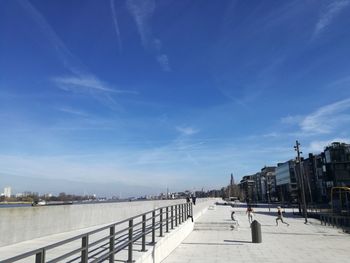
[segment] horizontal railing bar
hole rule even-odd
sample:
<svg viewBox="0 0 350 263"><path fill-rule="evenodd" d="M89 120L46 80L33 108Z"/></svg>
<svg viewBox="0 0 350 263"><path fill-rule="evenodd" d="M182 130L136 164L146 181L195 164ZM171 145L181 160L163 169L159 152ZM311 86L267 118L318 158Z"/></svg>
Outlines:
<svg viewBox="0 0 350 263"><path fill-rule="evenodd" d="M127 247L128 247L128 246L130 242L128 242L124 243L125 244L119 246L119 248L117 245L113 251L109 252L102 256L98 258L91 262L92 263L102 262L101 261L101 260L105 260L107 257L113 253L115 254L121 251Z"/></svg>
<svg viewBox="0 0 350 263"><path fill-rule="evenodd" d="M95 257L96 256L104 252L104 251L109 249L109 247L103 247L110 244L107 242L100 245L100 246L95 248L91 250L89 250L89 258ZM102 238L101 239L89 244L89 247L95 246L95 245L104 240L113 237L113 235L109 235L109 236ZM122 236L115 239L116 240L118 241L116 245L120 244L127 240L128 240L127 234L126 234L124 239L119 240ZM145 236L146 235L152 232L152 225L148 225L150 226L147 228L149 230L145 232ZM79 256L68 262L72 262L80 258L80 256ZM101 250L96 253L92 254L90 253L97 251L97 250ZM139 235L143 236L140 233L137 237L139 239L140 239ZM126 246L130 243L128 242L127 241ZM139 234L141 231L138 231ZM110 255L111 253L107 254Z"/></svg>
<svg viewBox="0 0 350 263"><path fill-rule="evenodd" d="M66 258L75 254L82 251L83 249L84 248L79 248L77 249L76 249L63 255L53 259L49 261L46 262L48 263L54 263Z"/></svg>
<svg viewBox="0 0 350 263"><path fill-rule="evenodd" d="M141 225L143 222L142 221L134 224L133 223L133 227L131 227L135 229L135 227Z"/></svg>
<svg viewBox="0 0 350 263"><path fill-rule="evenodd" d="M104 252L104 251L109 249L109 247L106 247L102 246L98 248L98 249L102 250L94 254L90 255L90 252L88 258L90 259L97 256L98 255Z"/></svg>
<svg viewBox="0 0 350 263"><path fill-rule="evenodd" d="M109 243L108 241L107 243L105 243L100 246L89 251L89 259L98 255L109 249L108 247L103 247L110 244ZM152 232L152 225L150 225L145 232L145 236L146 235ZM122 239L117 242L116 247L118 247L118 243L119 244L123 244L124 241L128 240L128 237L127 237L123 239ZM115 248L113 251L107 254L100 257L99 256L99 260L104 257L106 256L106 257L113 253L116 253ZM129 242L125 242L127 243L124 243L125 247L123 245L119 246L124 248L121 248L123 249L128 246ZM143 234L139 234L134 242L141 238ZM97 244L97 242L95 242L89 244L89 247L93 246ZM80 256L75 258L68 262L72 262L80 258ZM91 254L91 252L95 252L97 250L102 250L97 252L98 253ZM106 239L107 239L113 236L108 236ZM118 237L116 240L120 239L120 237Z"/></svg>
<svg viewBox="0 0 350 263"><path fill-rule="evenodd" d="M103 241L109 239L115 235L108 235L110 236L106 236L95 241L91 243L89 243L89 247L90 247L94 246ZM107 244L109 243L104 243Z"/></svg>
<svg viewBox="0 0 350 263"><path fill-rule="evenodd" d="M33 250L17 256L3 260L2 263L9 263L20 260L27 257L33 256L40 252L44 250L46 251L71 242L76 241L86 236L89 236L100 232L109 229L110 227L114 227L128 222L133 219L140 218L144 215L152 214L154 212L159 212L154 216L149 217L146 221L151 220L160 216L160 211L162 209L169 207L173 207L178 210L178 206L183 204L172 205L168 206L160 207L144 213L140 214L118 222L110 224L100 228L69 238L41 248ZM121 230L114 234L114 236L130 229L130 226ZM132 227L137 226L143 223L142 218L141 221L137 223ZM178 217L172 217L176 219L180 218L180 214ZM165 215L167 211L161 213ZM60 258L64 256L63 254ZM73 252L69 252L68 254ZM129 244L130 242L126 243ZM100 240L103 241L103 239ZM157 229L160 227L156 228Z"/></svg>
<svg viewBox="0 0 350 263"><path fill-rule="evenodd" d="M138 234L134 236L132 240L124 243L124 241L128 240L128 236L123 239L119 240L120 241L116 244L123 244L119 246L116 246L117 249L114 249L113 251L107 252L109 253L103 255L93 262L100 262L100 260L105 260L109 255L113 253L117 253L122 250L128 246L130 242L134 243L140 239L143 235L144 234L139 232L141 231L138 231ZM99 249L101 250L96 253L91 255L91 253L89 253L89 259L98 255L109 249L108 247L103 247L105 246L109 244L110 243L105 243L100 246L89 252L95 251ZM150 225L146 228L145 235L146 235L152 232L152 225ZM156 229L159 229L160 225L158 222ZM93 246L94 244L90 243L89 246ZM120 239L120 237L119 236L116 240ZM109 236L108 238L111 237L113 236ZM77 259L80 257L76 258Z"/></svg>
<svg viewBox="0 0 350 263"><path fill-rule="evenodd" d="M119 241L116 243L119 244L127 240L128 240L128 236L126 235L123 236L127 236L123 239L119 240L121 238L119 237L115 239L115 240ZM143 235L142 230L138 230L136 233L139 235L134 235L137 239L136 240L140 239L142 236ZM103 246L108 245L109 245L109 242L107 242L98 247L91 250L88 252L92 252L102 248ZM108 248L104 249L103 250L93 255L89 256L89 258L93 256L95 256L101 253ZM96 245L98 242L95 241L94 243L90 243L89 246L90 247ZM151 232L152 229L150 224L149 229L151 230L145 233L147 233L147 234ZM106 239L108 239L114 235L109 235L111 236L106 237ZM131 242L127 242L126 245L127 245ZM133 233L135 234L135 232Z"/></svg>
<svg viewBox="0 0 350 263"><path fill-rule="evenodd" d="M6 259L0 262L3 263L9 263L20 260L27 257L36 255L37 253L42 252L42 249L35 249L37 250L30 251L20 255L10 258Z"/></svg>

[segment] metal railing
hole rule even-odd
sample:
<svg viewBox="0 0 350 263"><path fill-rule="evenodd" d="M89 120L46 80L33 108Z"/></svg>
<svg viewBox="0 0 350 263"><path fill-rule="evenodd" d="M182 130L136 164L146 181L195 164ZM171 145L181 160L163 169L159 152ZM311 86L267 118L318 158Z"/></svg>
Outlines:
<svg viewBox="0 0 350 263"><path fill-rule="evenodd" d="M340 228L344 231L342 232L350 232L350 216L346 216L331 214L319 214L319 218L321 222L321 225L330 226Z"/></svg>
<svg viewBox="0 0 350 263"><path fill-rule="evenodd" d="M191 202L158 208L153 210L103 227L44 247L39 248L23 254L1 261L1 263L9 263L24 260L29 260L32 256L34 263L44 263L67 262L71 263L80 262L84 263L91 262L95 263L99 262L108 261L111 263L115 261L117 253L127 249L127 262L133 262L133 256L134 246L141 238L141 252L146 251L146 245L154 245L156 242L156 236L163 237L165 232L166 233L185 222L189 218L193 218L193 207ZM57 255L60 250L64 251L58 257ZM149 235L151 240L147 242Z"/></svg>

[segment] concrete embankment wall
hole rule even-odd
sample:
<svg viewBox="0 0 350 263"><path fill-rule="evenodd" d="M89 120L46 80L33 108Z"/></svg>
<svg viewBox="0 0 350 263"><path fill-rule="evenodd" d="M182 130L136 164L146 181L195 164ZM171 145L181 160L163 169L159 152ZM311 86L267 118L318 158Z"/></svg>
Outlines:
<svg viewBox="0 0 350 263"><path fill-rule="evenodd" d="M194 222L188 220L179 227L173 230L164 237L157 242L152 248L145 253L140 258L136 260L136 263L159 263L163 261L166 257L170 255L172 251L177 248L189 234L193 231L195 222L199 217L205 213L210 206L215 204L216 201L220 200L212 198L213 199L203 199L198 202L196 206L193 206Z"/></svg>
<svg viewBox="0 0 350 263"><path fill-rule="evenodd" d="M154 209L160 207L177 204L186 202L183 200L155 200L153 201L141 201L114 203L86 204L76 205L47 206L37 207L23 207L0 209L0 247L24 241L59 233L66 232L99 225L117 222L128 218ZM202 202L199 198L199 204Z"/></svg>

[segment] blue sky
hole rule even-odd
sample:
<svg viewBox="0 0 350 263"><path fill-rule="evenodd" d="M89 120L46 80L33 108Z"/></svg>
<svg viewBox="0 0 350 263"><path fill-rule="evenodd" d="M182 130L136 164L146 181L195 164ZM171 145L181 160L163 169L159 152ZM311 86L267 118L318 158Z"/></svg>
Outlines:
<svg viewBox="0 0 350 263"><path fill-rule="evenodd" d="M92 193L123 196L164 192L167 186L172 191L191 189L208 189L219 188L228 184L232 171L237 181L244 175L257 172L265 165L273 165L294 157L293 145L298 138L304 153L321 151L325 145L334 140L348 142L350 137L350 0L330 1L254 1L132 0L76 1L0 0L0 189L9 184L17 192L22 191Z"/></svg>

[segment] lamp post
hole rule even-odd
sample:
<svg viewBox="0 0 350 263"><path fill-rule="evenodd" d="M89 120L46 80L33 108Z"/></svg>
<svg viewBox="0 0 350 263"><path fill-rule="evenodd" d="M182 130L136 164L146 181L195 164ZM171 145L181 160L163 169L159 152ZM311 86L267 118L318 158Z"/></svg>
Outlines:
<svg viewBox="0 0 350 263"><path fill-rule="evenodd" d="M308 222L307 215L306 200L305 196L304 179L302 174L301 163L301 159L300 154L303 152L300 152L300 144L297 139L296 142L296 146L295 144L294 148L297 153L296 164L297 162L299 176L300 180L302 195L303 211L303 215L305 220L305 224L309 223Z"/></svg>
<svg viewBox="0 0 350 263"><path fill-rule="evenodd" d="M267 177L267 186L268 190L267 191L268 203L269 213L270 211L270 207L271 199L270 195L271 191L271 183L269 177Z"/></svg>

